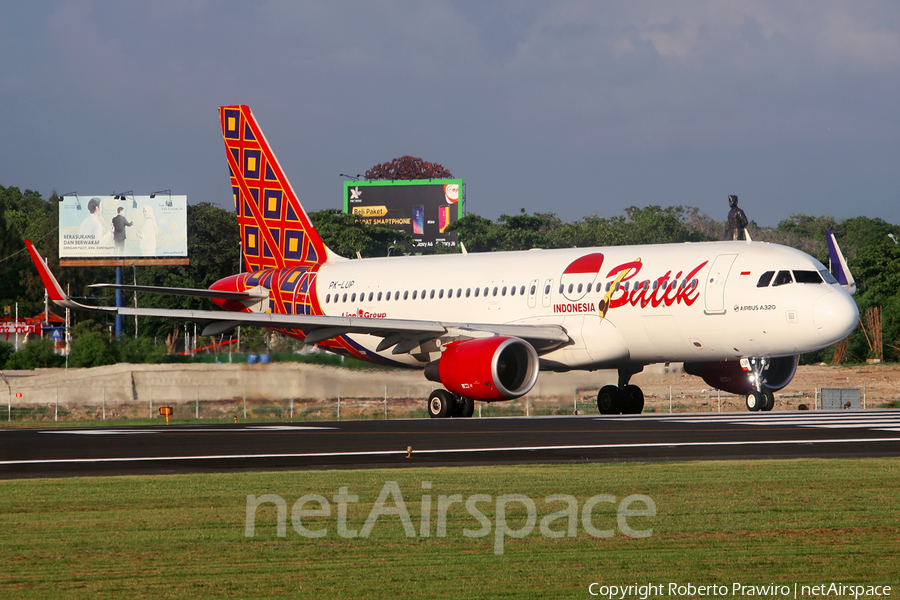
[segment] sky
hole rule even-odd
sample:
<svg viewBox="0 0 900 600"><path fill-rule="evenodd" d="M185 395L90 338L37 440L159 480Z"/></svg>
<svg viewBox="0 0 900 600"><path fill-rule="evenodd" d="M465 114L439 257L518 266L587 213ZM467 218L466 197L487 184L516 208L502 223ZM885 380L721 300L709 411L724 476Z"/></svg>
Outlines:
<svg viewBox="0 0 900 600"><path fill-rule="evenodd" d="M520 211L553 212L568 222L590 215L621 216L629 206L692 206L720 221L727 217L727 195L736 193L750 220L771 227L794 214L873 217L900 224L900 1L876 0L866 2L755 0L725 1L390 1L70 0L0 1L0 185L39 191L45 199L53 192L91 195L162 190L233 208L217 106L249 104L307 211L342 207L343 178L407 154L441 164L465 182L467 212L493 219Z"/></svg>

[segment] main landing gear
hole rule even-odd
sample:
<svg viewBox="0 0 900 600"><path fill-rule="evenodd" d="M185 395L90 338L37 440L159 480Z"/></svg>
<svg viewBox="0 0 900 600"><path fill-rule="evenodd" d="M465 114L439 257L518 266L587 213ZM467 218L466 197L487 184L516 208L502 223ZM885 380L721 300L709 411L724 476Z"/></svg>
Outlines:
<svg viewBox="0 0 900 600"><path fill-rule="evenodd" d="M644 395L640 387L628 383L634 371L619 370L619 385L607 385L600 389L597 398L598 409L601 414L640 414L644 406Z"/></svg>
<svg viewBox="0 0 900 600"><path fill-rule="evenodd" d="M457 396L447 390L439 389L433 391L429 397L428 404L428 411L431 418L466 417L471 417L474 412L474 399Z"/></svg>

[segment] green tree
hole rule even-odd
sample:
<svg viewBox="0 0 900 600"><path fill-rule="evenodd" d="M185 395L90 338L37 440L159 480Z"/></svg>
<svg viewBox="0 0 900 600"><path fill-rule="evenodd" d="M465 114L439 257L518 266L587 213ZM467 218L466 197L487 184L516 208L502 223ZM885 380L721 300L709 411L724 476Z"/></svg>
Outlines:
<svg viewBox="0 0 900 600"><path fill-rule="evenodd" d="M84 322L72 328L72 339L68 364L73 367L93 367L118 363L117 347L109 334L103 328L92 322Z"/></svg>
<svg viewBox="0 0 900 600"><path fill-rule="evenodd" d="M37 338L26 343L10 356L6 362L5 368L9 370L32 370L38 368L50 368L62 366L65 362L65 357L55 354L52 345L52 341L48 338Z"/></svg>
<svg viewBox="0 0 900 600"><path fill-rule="evenodd" d="M235 213L207 202L187 206L188 253L191 265L138 267L135 272L138 285L191 288L207 288L218 280L240 272L240 235ZM214 308L210 301L202 298L152 293L138 293L138 304L142 307L175 309L208 310ZM163 340L175 327L181 327L184 322L168 318L140 317L138 325L140 335ZM135 300L130 292L125 299L126 304L133 305ZM127 327L133 327L133 319L129 319Z"/></svg>
<svg viewBox="0 0 900 600"><path fill-rule="evenodd" d="M309 214L313 225L327 246L338 255L348 258L356 258L357 252L364 258L388 256L389 248L393 255L407 252L412 241L411 235L398 231L385 226L368 225L354 215L344 213L337 209L327 209ZM400 252L401 246L405 251Z"/></svg>

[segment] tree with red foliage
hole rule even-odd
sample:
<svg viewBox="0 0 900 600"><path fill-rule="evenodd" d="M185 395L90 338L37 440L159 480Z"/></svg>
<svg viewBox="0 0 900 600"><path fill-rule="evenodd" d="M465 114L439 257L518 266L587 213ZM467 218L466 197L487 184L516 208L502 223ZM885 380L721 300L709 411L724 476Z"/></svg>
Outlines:
<svg viewBox="0 0 900 600"><path fill-rule="evenodd" d="M420 158L407 155L376 166L365 172L366 180L406 180L429 179L445 179L452 178L452 174L440 164L428 162Z"/></svg>

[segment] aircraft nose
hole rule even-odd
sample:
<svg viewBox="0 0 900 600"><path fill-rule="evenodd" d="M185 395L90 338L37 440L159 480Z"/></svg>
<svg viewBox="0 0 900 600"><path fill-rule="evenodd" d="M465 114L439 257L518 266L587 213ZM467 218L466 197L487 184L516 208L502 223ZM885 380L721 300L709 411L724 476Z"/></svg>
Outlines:
<svg viewBox="0 0 900 600"><path fill-rule="evenodd" d="M813 317L816 328L822 338L830 344L836 343L849 335L855 328L858 322L859 316L858 308L851 296L842 290L834 290L818 299L814 304Z"/></svg>

